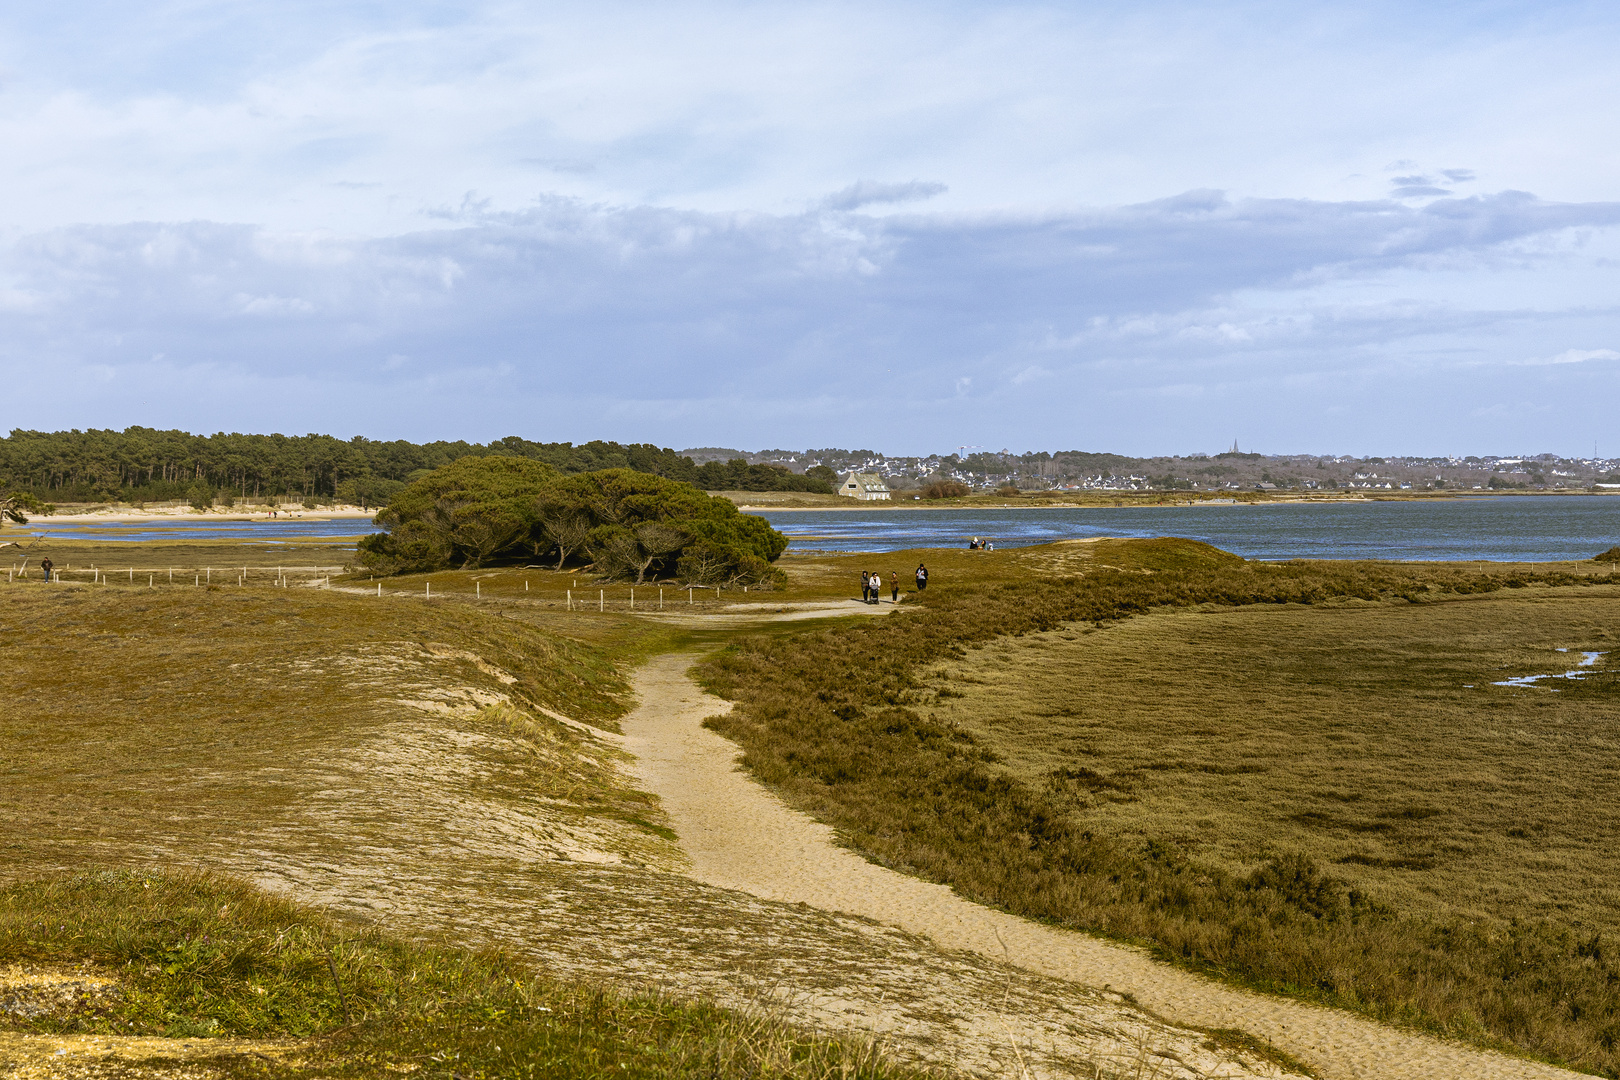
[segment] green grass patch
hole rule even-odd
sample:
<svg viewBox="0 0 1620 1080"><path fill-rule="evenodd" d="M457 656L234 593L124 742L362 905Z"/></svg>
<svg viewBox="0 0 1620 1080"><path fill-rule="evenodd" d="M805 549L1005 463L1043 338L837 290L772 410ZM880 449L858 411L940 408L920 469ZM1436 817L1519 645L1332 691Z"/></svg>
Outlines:
<svg viewBox="0 0 1620 1080"><path fill-rule="evenodd" d="M890 1066L870 1044L813 1037L772 1020L706 1005L547 980L497 953L409 943L332 920L316 912L219 877L102 871L0 886L0 963L60 967L85 965L116 980L119 989L90 1008L23 1019L7 1013L10 1028L41 1032L180 1037L291 1037L307 1040L289 1060L249 1057L213 1061L229 1076L374 1076L388 1066L417 1066L422 1077L669 1077L896 1078L918 1074Z"/></svg>

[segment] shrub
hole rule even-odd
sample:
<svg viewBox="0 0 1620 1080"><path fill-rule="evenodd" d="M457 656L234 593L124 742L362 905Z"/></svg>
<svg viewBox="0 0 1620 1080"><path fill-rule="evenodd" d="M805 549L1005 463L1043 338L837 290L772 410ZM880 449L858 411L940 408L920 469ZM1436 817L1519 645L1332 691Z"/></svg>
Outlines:
<svg viewBox="0 0 1620 1080"><path fill-rule="evenodd" d="M776 578L768 565L784 552L788 540L762 519L742 514L728 499L710 497L690 484L631 469L609 469L563 477L551 467L528 459L484 457L463 459L422 477L400 491L374 520L387 531L362 538L359 544L360 563L377 573L423 572L459 564L471 568L502 558L556 555L558 568L582 552L605 578L643 581L676 572L684 555L697 544L705 547L690 562L693 584L762 583Z"/></svg>
<svg viewBox="0 0 1620 1080"><path fill-rule="evenodd" d="M187 499L190 506L197 511L202 512L211 509L214 499L214 493L212 489L199 482L187 490Z"/></svg>
<svg viewBox="0 0 1620 1080"><path fill-rule="evenodd" d="M971 494L971 489L964 483L954 480L936 480L927 485L922 492L923 496L928 499L938 499L963 497Z"/></svg>

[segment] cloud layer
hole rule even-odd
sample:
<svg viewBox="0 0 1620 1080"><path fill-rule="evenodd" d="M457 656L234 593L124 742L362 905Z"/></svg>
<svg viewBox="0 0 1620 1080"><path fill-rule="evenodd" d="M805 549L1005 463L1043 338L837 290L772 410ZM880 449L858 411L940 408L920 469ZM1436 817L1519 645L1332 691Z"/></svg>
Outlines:
<svg viewBox="0 0 1620 1080"><path fill-rule="evenodd" d="M1087 446L1146 452L1251 444L1294 449L1532 450L1620 440L1604 403L1620 346L1617 236L1620 13L1582 0L1473 8L1261 2L1112 4L813 2L787 8L733 0L673 0L670 4L297 1L90 3L14 8L0 26L0 367L11 385L0 426L164 425L430 436L654 439L665 443Z"/></svg>
<svg viewBox="0 0 1620 1080"><path fill-rule="evenodd" d="M1406 272L1532 274L1588 258L1577 238L1620 224L1620 204L1551 204L1517 192L1425 203L1231 199L1209 191L1134 206L1067 214L719 214L648 207L611 208L554 198L516 214L464 207L455 226L384 238L348 238L206 223L81 226L22 236L0 252L0 357L17 379L47 369L73 396L42 410L60 424L88 411L107 424L218 416L212 427L312 427L418 436L513 431L576 439L602 435L694 443L705 432L752 444L839 440L933 445L959 431L1019 445L1194 448L1235 428L1339 446L1366 441L1367 416L1448 413L1447 431L1415 429L1407 443L1504 431L1524 439L1565 437L1571 387L1614 375L1614 313L1377 296L1379 284ZM1524 371L1538 354L1548 374L1541 407ZM1568 347L1525 351L1545 339ZM1504 408L1522 419L1501 427Z"/></svg>

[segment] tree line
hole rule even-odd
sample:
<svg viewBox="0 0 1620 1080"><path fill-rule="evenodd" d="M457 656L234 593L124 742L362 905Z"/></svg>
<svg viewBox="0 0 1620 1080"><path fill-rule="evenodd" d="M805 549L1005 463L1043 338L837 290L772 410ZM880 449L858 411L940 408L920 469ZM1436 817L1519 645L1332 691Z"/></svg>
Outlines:
<svg viewBox="0 0 1620 1080"><path fill-rule="evenodd" d="M603 579L642 581L672 578L700 585L776 585L782 574L769 565L787 548L787 538L761 518L742 514L730 500L709 495L688 483L626 468L568 474L533 459L488 455L465 457L411 483L397 493L375 520L386 531L361 538L358 545L360 563L377 574L428 572L454 566L474 568L496 562L544 562L559 569L584 563Z"/></svg>
<svg viewBox="0 0 1620 1080"><path fill-rule="evenodd" d="M49 502L156 502L178 500L218 502L240 499L328 500L379 507L409 483L445 465L468 457L501 456L540 461L564 475L625 468L686 483L708 490L778 490L832 493L836 477L829 468L800 475L775 465L751 465L741 459L699 465L670 448L607 441L542 443L511 436L485 444L462 441L409 442L404 440L338 439L330 435L200 434L132 426L123 430L44 432L16 429L0 441L0 492L23 492Z"/></svg>

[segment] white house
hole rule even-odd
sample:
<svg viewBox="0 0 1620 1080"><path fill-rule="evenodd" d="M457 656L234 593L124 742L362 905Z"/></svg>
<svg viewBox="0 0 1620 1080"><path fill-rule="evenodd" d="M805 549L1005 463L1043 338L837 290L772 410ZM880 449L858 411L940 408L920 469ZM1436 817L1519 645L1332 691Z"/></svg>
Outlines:
<svg viewBox="0 0 1620 1080"><path fill-rule="evenodd" d="M844 476L838 491L840 495L854 498L864 501L888 501L891 497L890 491L883 479L877 474L853 472Z"/></svg>

